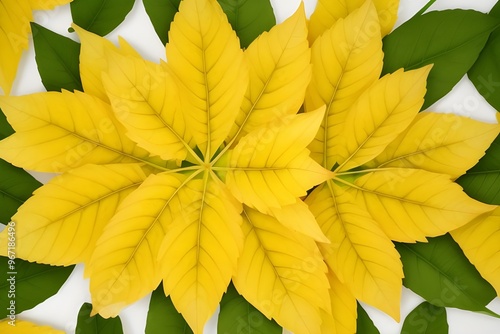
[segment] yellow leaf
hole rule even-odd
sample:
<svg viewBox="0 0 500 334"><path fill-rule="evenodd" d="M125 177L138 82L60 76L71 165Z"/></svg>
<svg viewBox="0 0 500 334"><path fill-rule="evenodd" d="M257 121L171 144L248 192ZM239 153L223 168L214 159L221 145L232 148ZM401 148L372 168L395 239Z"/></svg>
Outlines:
<svg viewBox="0 0 500 334"><path fill-rule="evenodd" d="M423 104L426 91L426 78L432 66L427 66L421 69L405 72L401 69L392 74L386 75L365 91L349 110L344 124L342 136L342 145L337 146L339 157L340 157L338 171L348 170L359 166L371 160L381 153L395 138L409 126Z"/></svg>
<svg viewBox="0 0 500 334"><path fill-rule="evenodd" d="M233 280L236 288L247 300L269 318L273 318L282 326L296 333L319 333L321 322L320 309L330 312L330 302L328 296L328 281L325 274L326 269L320 253L313 240L286 228L280 224L272 217L246 207L243 213L243 229L245 236L245 244L238 263L238 270Z"/></svg>
<svg viewBox="0 0 500 334"><path fill-rule="evenodd" d="M193 179L186 186L190 191L179 191L180 203L171 203L170 208L172 220L160 250L160 258L163 276L163 283L165 294L170 296L175 307L184 317L195 334L201 334L206 322L214 313L237 267L237 260L243 244L243 237L241 229L241 205L237 205L224 185L218 179L213 179L208 172L203 172L203 179Z"/></svg>
<svg viewBox="0 0 500 334"><path fill-rule="evenodd" d="M330 271L328 275L330 286L329 290L332 310L332 315L324 311L322 313L322 334L355 334L357 325L356 323L357 315L357 303L355 298L345 284L341 283L334 273Z"/></svg>
<svg viewBox="0 0 500 334"><path fill-rule="evenodd" d="M28 37L31 32L30 21L33 20L32 10L28 2L16 0L2 0L0 7L0 86L3 90L5 94L9 94L16 75L17 70L23 51L28 48Z"/></svg>
<svg viewBox="0 0 500 334"><path fill-rule="evenodd" d="M495 289L500 297L500 209L496 208L493 212L481 216L470 223L456 230L451 232L452 237L460 246L469 260L476 267L479 272Z"/></svg>
<svg viewBox="0 0 500 334"><path fill-rule="evenodd" d="M0 157L18 166L29 169L44 172L60 172L88 164L107 164L137 162L146 162L149 158L149 153L139 148L129 139L125 136L123 127L114 117L110 106L97 98L81 92L70 93L64 90L62 93L56 92L40 93L16 97L0 97L0 106L17 133L0 142Z"/></svg>
<svg viewBox="0 0 500 334"><path fill-rule="evenodd" d="M29 0L29 2L33 10L50 10L58 6L70 3L73 0Z"/></svg>
<svg viewBox="0 0 500 334"><path fill-rule="evenodd" d="M309 40L311 44L325 31L331 27L338 20L346 17L352 12L363 5L367 1L363 0L318 0L317 6L314 12L311 16L309 26ZM387 35L392 29L397 19L399 0L372 0L377 10L381 28L382 36Z"/></svg>
<svg viewBox="0 0 500 334"><path fill-rule="evenodd" d="M288 205L281 208L270 208L271 215L277 219L282 224L293 231L296 231L305 235L319 242L330 243L319 227L314 216L311 212L306 204L302 200L298 199L295 204Z"/></svg>
<svg viewBox="0 0 500 334"><path fill-rule="evenodd" d="M185 0L180 3L179 11L172 22L169 34L169 42L166 47L166 52L169 65L179 82L183 107L187 125L196 143L208 162L228 135L236 117L247 87L248 79L248 71L238 39L217 1L211 0Z"/></svg>
<svg viewBox="0 0 500 334"><path fill-rule="evenodd" d="M187 131L178 96L178 90L175 82L164 63L156 64L137 57L123 56L112 50L107 51L109 65L107 71L103 73L103 82L115 114L128 131L127 135L143 148L165 160L185 160L189 150L195 155L189 145L190 138Z"/></svg>
<svg viewBox="0 0 500 334"><path fill-rule="evenodd" d="M423 112L418 114L413 122L406 131L402 133L377 157L368 165L374 167L387 167L418 168L437 173L447 174L456 179L477 163L491 143L499 135L500 127L496 124L490 124L457 115L428 112Z"/></svg>
<svg viewBox="0 0 500 334"><path fill-rule="evenodd" d="M336 146L341 144L342 131L347 115L347 111L359 96L370 86L378 80L382 69L383 52L377 13L372 3L368 1L361 8L354 11L345 19L339 20L319 38L315 42L312 47L312 54L313 74L311 83L308 88L305 101L305 107L306 111L314 110L326 104L326 112L324 120L315 138L310 146L312 157L326 168L330 170L339 159Z"/></svg>
<svg viewBox="0 0 500 334"><path fill-rule="evenodd" d="M227 170L226 177L226 183L233 194L239 201L264 213L270 213L270 208L279 208L296 203L298 197L304 196L311 187L324 181L330 177L331 173L320 166L309 157L309 151L305 148L315 135L323 116L324 108L320 110L304 114L287 116L265 125L242 138L233 151L229 151L228 166L220 168Z"/></svg>
<svg viewBox="0 0 500 334"><path fill-rule="evenodd" d="M149 176L142 185L124 200L111 220L107 225L97 242L87 271L90 276L90 290L92 295L93 313L99 313L104 317L115 317L123 307L139 299L157 287L161 280L161 271L158 262L158 253L167 229L173 218L172 213L168 208L172 203L178 205L181 194L186 192L186 187L189 180L186 175L167 173Z"/></svg>
<svg viewBox="0 0 500 334"><path fill-rule="evenodd" d="M358 204L365 207L390 239L401 242L407 242L426 241L426 236L431 237L439 236L464 225L481 214L493 210L492 206L481 203L468 197L459 185L453 182L445 175L414 169L399 169L398 168L373 172L361 177L355 181L353 188L349 189Z"/></svg>
<svg viewBox="0 0 500 334"><path fill-rule="evenodd" d="M328 265L338 277L351 291L356 298L385 312L398 321L400 316L400 303L403 273L399 255L392 243L379 226L364 209L356 205L352 196L330 180L315 189L308 197L306 201L326 236L330 239L330 245L320 245L320 249Z"/></svg>
<svg viewBox="0 0 500 334"><path fill-rule="evenodd" d="M99 98L105 102L110 102L104 89L102 81L102 72L108 70L108 62L106 54L107 48L126 56L130 56L139 57L139 54L122 38L119 39L120 48L115 47L110 41L95 34L87 31L72 23L72 26L78 34L81 42L80 59L80 72L82 83L84 90L87 94L92 95Z"/></svg>
<svg viewBox="0 0 500 334"><path fill-rule="evenodd" d="M12 324L8 323L12 320L8 319L3 319L5 320L0 320L0 332L3 334L64 334L64 331L54 329L48 326L40 326L24 320L17 319Z"/></svg>
<svg viewBox="0 0 500 334"><path fill-rule="evenodd" d="M290 114L295 114L303 103L305 91L311 75L310 52L307 40L307 31L304 7L302 2L296 13L282 23L273 27L269 32L265 32L254 41L245 52L245 57L249 66L249 84L234 127L233 127L229 137L241 136L266 123L278 117Z"/></svg>
<svg viewBox="0 0 500 334"><path fill-rule="evenodd" d="M48 183L35 191L34 196L27 200L19 209L12 219L16 224L16 240L18 244L24 246L16 248L16 256L32 262L45 263L55 265L69 265L88 261L96 242L104 227L115 213L118 206L123 200L127 196L143 182L146 177L145 173L138 164L105 165L104 166L88 165L75 169L54 178ZM0 235L0 249L7 249L8 235L5 229Z"/></svg>

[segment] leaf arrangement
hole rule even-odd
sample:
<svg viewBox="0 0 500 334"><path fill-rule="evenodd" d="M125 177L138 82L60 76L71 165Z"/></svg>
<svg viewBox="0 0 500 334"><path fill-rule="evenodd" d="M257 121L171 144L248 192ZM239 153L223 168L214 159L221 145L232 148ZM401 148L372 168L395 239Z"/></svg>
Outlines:
<svg viewBox="0 0 500 334"><path fill-rule="evenodd" d="M84 263L93 303L83 305L78 316L78 333L123 333L119 311L151 293L145 333L200 333L219 305L218 333L281 333L283 328L294 333L378 333L359 301L374 306L399 321L402 284L427 299L404 320L403 333L419 333L422 322L431 333L447 333L446 306L498 316L485 306L500 293L500 235L498 138L500 126L460 116L422 111L447 94L466 72L487 100L495 107L494 83L499 70L495 59L499 4L488 15L474 11L452 10L419 14L392 32L399 5L397 0L319 1L308 23L302 4L292 16L277 25L269 1L143 0L144 6L165 49L167 61L152 62L144 59L121 37L117 46L103 37L122 22L135 2L74 0L70 7L80 44L32 22L32 9L47 9L70 1L29 1L29 6L3 0L0 15L16 15L15 24L1 19L2 38L23 30L22 40L25 45L32 30L39 73L47 92L21 96L8 96L22 51L6 38L0 41L10 53L0 59L0 85L7 95L0 97L0 138L0 179L1 223L8 226L0 234L1 268L14 268L19 272L15 314L31 308L57 292L75 264ZM2 333L49 333L49 329L18 320L14 330L8 318L0 322ZM43 186L19 168L60 174ZM2 307L7 308L8 277L1 279ZM444 296L444 286L453 296Z"/></svg>

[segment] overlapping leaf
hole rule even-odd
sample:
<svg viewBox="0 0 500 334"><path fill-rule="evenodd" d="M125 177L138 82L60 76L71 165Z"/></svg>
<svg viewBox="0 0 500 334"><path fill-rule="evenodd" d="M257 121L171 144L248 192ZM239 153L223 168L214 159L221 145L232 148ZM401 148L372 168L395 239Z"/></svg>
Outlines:
<svg viewBox="0 0 500 334"><path fill-rule="evenodd" d="M18 314L26 310L31 309L57 293L68 278L73 270L73 266L63 267L58 267L28 262L17 258L12 261L8 258L4 257L0 257L0 267L2 270L0 273L0 292L3 296L0 302L0 307L10 313L9 309L11 300L15 302L15 312ZM15 298L8 298L11 283L15 283ZM14 275L15 280L11 280L11 275ZM13 272L17 274L10 274Z"/></svg>
<svg viewBox="0 0 500 334"><path fill-rule="evenodd" d="M48 91L59 91L64 88L69 91L78 90L83 91L79 71L79 63L80 45L73 40L57 34L35 23L31 23L31 28L33 32L33 39L35 50L37 66L43 83L45 87Z"/></svg>
<svg viewBox="0 0 500 334"><path fill-rule="evenodd" d="M149 153L139 148L125 136L122 125L113 117L111 107L97 98L88 94L79 92L73 93L65 91L61 93L55 92L41 93L20 97L0 97L0 105L16 133L4 140L0 144L0 157L18 166L34 170L46 172L59 172L85 165L89 163L100 164L106 164L124 162L145 162L149 157Z"/></svg>
<svg viewBox="0 0 500 334"><path fill-rule="evenodd" d="M343 127L342 136L342 145L337 146L339 157L339 164L338 171L344 171L357 167L370 161L382 152L390 142L410 124L422 106L425 93L426 78L430 70L430 66L420 69L406 72L399 70L394 73L385 76L364 92L350 108Z"/></svg>
<svg viewBox="0 0 500 334"><path fill-rule="evenodd" d="M304 6L300 5L296 13L279 25L272 28L269 33L263 33L245 52L245 58L249 67L249 84L234 126L230 134L230 138L243 135L273 120L291 114L295 114L303 102L305 91L311 75L310 62L310 52L306 38L307 34Z"/></svg>
<svg viewBox="0 0 500 334"><path fill-rule="evenodd" d="M247 48L252 42L258 36L263 32L269 30L276 24L276 20L274 16L273 9L269 0L218 0L218 1L239 38L240 42L242 48Z"/></svg>
<svg viewBox="0 0 500 334"><path fill-rule="evenodd" d="M32 11L40 9L51 9L56 6L66 4L73 0L56 0L52 1L36 0L25 1L9 0L2 0L2 4L0 7L0 44L2 52L0 54L0 86L6 94L9 94L16 75L17 70L23 51L28 48L29 35L31 32L30 23L33 19Z"/></svg>
<svg viewBox="0 0 500 334"><path fill-rule="evenodd" d="M451 232L452 237L459 245L467 257L480 273L495 289L498 295L500 295L500 210L497 209L492 212L479 217L469 224L461 228Z"/></svg>
<svg viewBox="0 0 500 334"><path fill-rule="evenodd" d="M379 79L382 66L382 60L383 56L380 32L378 28L378 17L374 5L368 1L360 9L356 10L344 20L340 20L315 41L312 47L312 57L313 69L312 82L308 88L305 100L305 111L312 111L326 104L326 112L325 119L313 142L310 146L312 157L319 163L329 169L339 160L338 153L338 145L342 144L342 131L347 115L347 111L360 94Z"/></svg>
<svg viewBox="0 0 500 334"><path fill-rule="evenodd" d="M244 137L230 153L226 160L229 168L225 174L227 185L237 199L251 207L266 213L270 212L270 208L278 208L296 203L296 198L307 194L305 190L329 178L330 174L311 159L305 146L311 141L323 117L324 108L313 112L280 118L280 124L269 123Z"/></svg>
<svg viewBox="0 0 500 334"><path fill-rule="evenodd" d="M145 334L162 334L166 332L180 334L192 334L192 331L182 316L175 308L170 297L165 296L162 285L161 285L154 291L153 291L149 305L146 323Z"/></svg>
<svg viewBox="0 0 500 334"><path fill-rule="evenodd" d="M164 239L160 255L162 266L163 284L166 295L170 295L175 306L180 311L195 333L202 333L205 324L215 311L233 275L237 269L237 262L243 242L243 235L240 227L241 217L241 205L235 202L224 185L205 172L202 179L193 179L179 190L181 205L173 202L170 206L170 213L173 221Z"/></svg>
<svg viewBox="0 0 500 334"><path fill-rule="evenodd" d="M326 269L318 250L313 240L286 228L277 222L274 218L244 206L243 217L243 229L245 236L244 248L238 262L238 269L233 280L236 288L248 301L269 318L275 318L280 325L297 333L319 333L321 324L321 310L329 312L331 306L328 297L328 282L325 275Z"/></svg>
<svg viewBox="0 0 500 334"><path fill-rule="evenodd" d="M105 86L116 116L127 129L127 135L142 147L152 153L157 155L166 160L174 159L179 160L185 160L189 150L195 156L190 146L190 136L187 132L186 125L178 97L178 90L176 84L164 63L158 64L146 61L140 58L123 56L108 49L109 65L108 71L103 74Z"/></svg>
<svg viewBox="0 0 500 334"><path fill-rule="evenodd" d="M86 30L102 36L106 35L116 28L124 20L126 16L131 10L135 2L134 0L74 0L70 6L73 20L77 25Z"/></svg>
<svg viewBox="0 0 500 334"><path fill-rule="evenodd" d="M452 182L447 175L432 173L423 170L409 169L388 169L374 172L361 177L354 182L354 187L348 190L354 194L356 203L365 208L378 223L388 237L396 241L405 242L426 241L426 236L432 237L440 235L464 225L483 213L493 210L493 207L471 199L463 192L460 186Z"/></svg>
<svg viewBox="0 0 500 334"><path fill-rule="evenodd" d="M403 244L396 244L402 260L405 273L404 285L436 306L452 307L479 312L495 316L495 314L485 307L497 296L492 286L482 278L478 272L465 256L460 248L453 240L449 234L440 237L429 239L429 243Z"/></svg>
<svg viewBox="0 0 500 334"><path fill-rule="evenodd" d="M401 262L393 244L378 225L365 210L356 205L351 195L339 186L330 181L318 187L307 197L306 201L323 231L332 244L322 246L321 249L326 262L341 281L348 286L355 297L388 313L395 319L399 318L399 304L403 275Z"/></svg>
<svg viewBox="0 0 500 334"><path fill-rule="evenodd" d="M498 136L499 126L495 124L490 124L451 114L444 114L428 112L421 112L414 120L407 130L387 146L388 147L368 165L380 168L389 167L418 168L437 173L448 174L454 179L462 175L479 161L492 141Z"/></svg>
<svg viewBox="0 0 500 334"><path fill-rule="evenodd" d="M164 45L169 41L168 33L170 29L171 22L173 21L175 15L178 11L181 0L168 0L164 1L154 0L143 0L144 7L151 21L158 36Z"/></svg>
<svg viewBox="0 0 500 334"><path fill-rule="evenodd" d="M72 170L55 178L35 192L34 196L27 201L11 219L15 222L30 222L16 225L16 242L24 246L16 248L16 256L34 262L56 265L69 265L87 261L94 250L95 244L103 229L115 212L122 200L142 183L146 178L146 173L136 164L121 164L104 166L88 165ZM6 234L0 234L0 248L3 252L8 242ZM50 212L43 209L50 207ZM40 246L40 240L44 241Z"/></svg>
<svg viewBox="0 0 500 334"><path fill-rule="evenodd" d="M428 79L428 89L423 107L424 110L449 92L467 72L471 68L488 39L489 34L500 24L498 20L485 14L476 11L455 9L456 10L435 11L414 17L399 27L392 33L384 39L384 66L383 73L391 73L400 68L407 70L415 69L430 64L434 65Z"/></svg>
<svg viewBox="0 0 500 334"><path fill-rule="evenodd" d="M181 2L179 12L172 23L170 33L170 41L167 45L166 50L168 62L181 87L180 91L186 123L205 159L211 159L213 155L226 138L233 124L248 82L248 73L237 38L221 8L216 1L194 0ZM186 30L191 32L194 38L190 38L185 35Z"/></svg>
<svg viewBox="0 0 500 334"><path fill-rule="evenodd" d="M373 321L369 316L363 307L358 303L357 308L357 312L358 316L357 321L357 333L362 334L360 333L367 334L380 334L380 332L373 322Z"/></svg>
<svg viewBox="0 0 500 334"><path fill-rule="evenodd" d="M274 321L267 318L240 295L232 284L230 284L227 291L224 295L221 301L220 309L217 326L218 330L218 333L229 333L233 332L240 333L269 334L282 334L282 328Z"/></svg>
<svg viewBox="0 0 500 334"><path fill-rule="evenodd" d="M322 311L322 322L321 333L326 334L332 333L341 334L352 334L356 333L356 318L358 317L356 307L356 300L346 285L340 282L334 273L330 271L328 275L330 285L329 294L330 292L331 309L332 313L330 315L327 311ZM357 331L360 333L365 333L363 332Z"/></svg>
<svg viewBox="0 0 500 334"><path fill-rule="evenodd" d="M104 319L98 315L91 316L92 305L88 303L84 303L80 309L78 315L78 319L76 327L76 333L83 334L123 334L123 331L120 317L109 319Z"/></svg>
<svg viewBox="0 0 500 334"><path fill-rule="evenodd" d="M327 0L319 0L316 8L314 12L311 16L309 27L309 40L311 44L325 31L335 24L339 19L347 17L351 13L363 5L367 1L361 0L335 0L331 1ZM390 32L396 22L399 4L399 0L374 0L373 2L377 9L382 35L384 36Z"/></svg>

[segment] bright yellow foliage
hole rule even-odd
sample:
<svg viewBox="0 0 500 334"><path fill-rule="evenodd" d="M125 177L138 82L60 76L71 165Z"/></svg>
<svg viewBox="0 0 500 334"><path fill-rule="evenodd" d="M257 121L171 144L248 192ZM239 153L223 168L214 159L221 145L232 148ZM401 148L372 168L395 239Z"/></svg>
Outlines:
<svg viewBox="0 0 500 334"><path fill-rule="evenodd" d="M37 191L13 218L18 227L19 255L31 261L63 265L85 262L85 274L89 276L94 312L106 317L114 317L126 306L150 293L162 280L165 292L196 333L201 333L206 321L214 312L231 279L240 282L245 281L245 265L240 256L256 251L249 247L248 216L254 217L254 231L263 237L264 252L277 252L276 237L287 236L286 248L297 257L278 257L259 264L252 263L251 270L261 275L262 285L240 284L240 292L252 299L274 294L285 297L274 301L273 310L260 309L285 326L314 333L320 329L321 311L330 313L326 269L316 242L329 243L308 208L300 199L312 187L330 178L332 174L310 158L307 147L314 137L324 116L324 108L305 114L297 114L310 79L310 54L303 6L287 21L274 27L244 52L239 47L239 41L217 2L213 0L184 0L172 25L170 41L166 48L168 63L157 64L144 60L122 39L118 48L108 41L75 26L81 41L80 69L84 92L50 92L17 97L1 97L0 104L16 133L0 143L0 156L18 166L40 171L63 173ZM292 276L283 267L296 268L303 256L310 257L314 267L297 268L298 277ZM0 247L5 250L6 234L0 235ZM282 284L268 285L269 280L281 280ZM298 315L301 319L301 327L295 327ZM267 236L268 229L275 231L275 236ZM295 291L296 284L304 287ZM242 218L243 203L246 209Z"/></svg>
<svg viewBox="0 0 500 334"><path fill-rule="evenodd" d="M35 192L12 219L17 225L17 255L30 261L61 265L83 262L89 279L94 312L108 318L118 315L123 308L148 294L160 284L196 334L201 334L231 280L239 292L265 315L297 334L355 333L357 299L374 306L399 320L403 270L392 240L414 242L454 230L453 235L482 273L499 288L498 271L492 264L498 232L498 213L493 208L467 197L453 181L478 161L500 130L499 125L485 124L462 117L420 113L430 66L406 72L401 69L380 79L383 58L381 38L391 29L396 17L398 0L321 1L311 19L309 35L303 5L290 18L260 36L244 52L217 0L183 0L172 24L166 51L168 62L147 62L121 38L119 46L75 26L81 41L80 69L84 92L54 92L0 98L0 105L16 133L0 142L0 157L26 169L63 173ZM6 250L7 231L0 233L0 249ZM31 0L18 7L27 12L36 1ZM297 113L305 99L305 112Z"/></svg>
<svg viewBox="0 0 500 334"><path fill-rule="evenodd" d="M500 209L498 208L491 212L485 214L468 224L458 229L451 232L452 237L460 246L467 257L480 273L495 289L498 295L500 295Z"/></svg>
<svg viewBox="0 0 500 334"><path fill-rule="evenodd" d="M54 329L48 326L39 326L27 321L16 319L15 326L9 324L9 319L0 320L0 332L3 334L64 334L64 331Z"/></svg>
<svg viewBox="0 0 500 334"><path fill-rule="evenodd" d="M311 44L325 31L335 24L340 19L346 17L362 6L367 1L363 0L318 0L317 6L311 17L309 25L309 40ZM386 35L392 30L397 18L399 4L399 0L373 0L373 4L375 5L379 19L382 36ZM367 33L367 30L374 28L370 26L365 30L360 30L360 34Z"/></svg>
<svg viewBox="0 0 500 334"><path fill-rule="evenodd" d="M0 0L0 87L5 94L9 94L16 76L18 66L23 52L28 48L29 36L31 32L30 22L33 21L33 10L46 10L53 9L55 6L67 4L73 0L31 0L27 1L11 0Z"/></svg>
<svg viewBox="0 0 500 334"><path fill-rule="evenodd" d="M391 240L407 242L426 241L426 237L441 235L461 227L482 214L493 210L494 206L485 205L468 197L453 180L473 166L500 132L499 124L486 124L459 116L439 115L428 112L419 114L426 91L426 79L431 66L406 72L401 69L380 79L382 51L380 39L389 29L382 21L382 35L377 29L367 29L376 25L382 7L398 1L374 1L375 6L369 1L320 1L316 11L311 17L309 37L312 43L313 76L306 95L306 113L325 103L327 110L318 134L310 146L315 161L334 172L332 179L314 189L305 201L330 243L320 245L320 249L333 274L346 286L354 297L387 313L399 321L402 280L402 264ZM329 327L333 327L336 321L329 319Z"/></svg>

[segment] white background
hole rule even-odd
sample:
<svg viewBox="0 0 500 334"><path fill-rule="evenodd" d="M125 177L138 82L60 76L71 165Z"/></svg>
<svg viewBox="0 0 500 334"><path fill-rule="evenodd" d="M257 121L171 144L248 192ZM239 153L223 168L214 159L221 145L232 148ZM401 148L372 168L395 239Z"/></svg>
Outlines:
<svg viewBox="0 0 500 334"><path fill-rule="evenodd" d="M78 311L82 304L91 300L88 290L88 281L83 279L82 266L78 266L58 294L30 311L23 312L19 318L53 326L69 333L74 333ZM155 61L164 57L164 48L155 33L143 8L142 1L136 1L134 8L122 25L107 37L116 43L118 34L124 37L146 58ZM494 123L494 111L475 90L465 77L454 90L443 99L430 108L435 111L459 113ZM487 316L448 308L448 321L450 325L450 334L496 334L500 333L500 320ZM44 91L36 68L32 43L30 49L23 57L18 78L15 83L13 94L18 95ZM75 38L74 34L69 34L67 30L71 22L69 6L62 6L50 12L35 12L36 22L61 34ZM139 334L144 332L149 296L124 310L121 315L125 334ZM472 8L487 13L497 1L491 0L438 0L430 10L453 8ZM400 334L402 322L398 323L379 311L365 307L382 334ZM293 13L301 0L271 0L279 23ZM398 25L407 20L426 4L427 0L401 0ZM402 303L402 319L423 300L408 290L404 288ZM216 316L207 325L205 334L216 334ZM308 16L314 9L317 0L304 0ZM496 298L490 305L491 309L500 313L500 299ZM37 178L47 182L49 175L35 174Z"/></svg>

